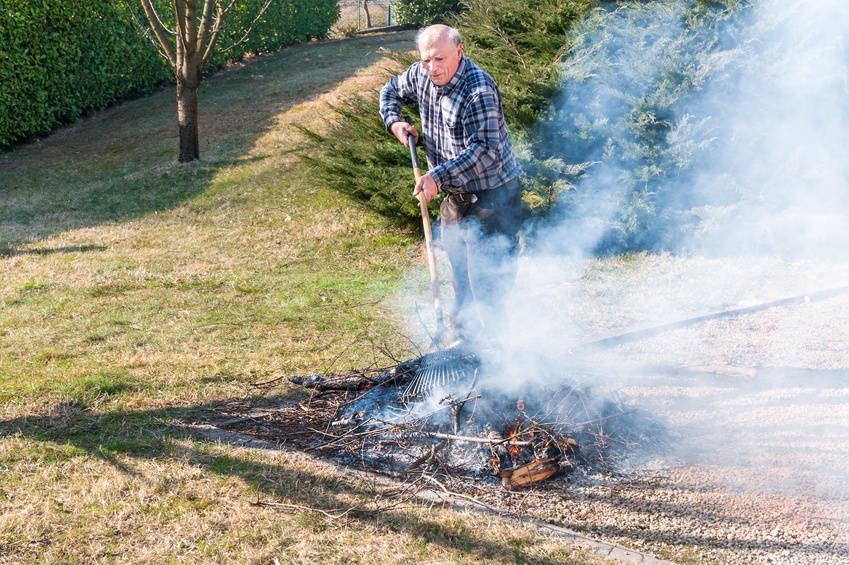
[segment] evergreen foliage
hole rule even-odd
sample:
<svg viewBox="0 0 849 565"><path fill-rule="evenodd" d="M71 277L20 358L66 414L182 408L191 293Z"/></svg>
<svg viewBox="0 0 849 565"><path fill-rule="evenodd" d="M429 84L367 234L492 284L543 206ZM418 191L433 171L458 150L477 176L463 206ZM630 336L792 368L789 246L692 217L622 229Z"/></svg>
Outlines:
<svg viewBox="0 0 849 565"><path fill-rule="evenodd" d="M536 142L542 159L562 160L574 166L591 164L577 190L562 196L556 207L572 222L574 229L598 231L597 253L675 248L684 236L704 229L702 213L717 206L727 206L739 201L736 186L716 183L712 191L699 190L700 154L712 150L720 135L718 115L705 113L698 103L698 96L708 87L721 90L735 88L735 77L745 63L739 35L744 23L741 13L746 7L739 2L686 4L682 2L660 1L643 4L631 2L614 10L596 10L571 32L573 47L563 65L557 110L548 116Z"/></svg>
<svg viewBox="0 0 849 565"><path fill-rule="evenodd" d="M558 64L569 48L569 28L597 4L594 0L468 0L468 9L453 22L461 32L465 53L493 77L502 93L505 115L511 127L524 129L530 127L548 107L557 87Z"/></svg>
<svg viewBox="0 0 849 565"><path fill-rule="evenodd" d="M533 129L536 122L550 111L552 99L557 91L558 65L570 47L569 29L596 6L595 0L533 0L522 2L514 0L468 0L469 9L454 21L462 35L465 53L492 76L501 90L505 116L508 122L515 150L524 170L524 190L523 203L526 217L545 218L561 194L573 188L574 182L582 177L587 163L566 162L557 155L542 155L534 145Z"/></svg>
<svg viewBox="0 0 849 565"><path fill-rule="evenodd" d="M409 151L388 133L378 113L378 92L371 92L369 96L354 96L331 108L338 119L332 120L330 131L324 136L306 128L299 128L319 150L304 158L315 167L315 175L329 187L363 204L370 209L392 220L397 224L406 228L421 227L421 214L417 201L412 195L414 176ZM423 151L419 150L419 163L425 163ZM411 115L416 116L416 108L410 107ZM437 204L435 200L430 204L435 208ZM421 123L414 122L418 129Z"/></svg>
<svg viewBox="0 0 849 565"><path fill-rule="evenodd" d="M59 0L5 0L0 15L0 147L9 145L76 119L87 110L103 107L119 99L137 96L173 79L173 74L152 43L138 33L131 14L142 22L146 20L139 1L78 0L72 3ZM290 44L326 36L340 12L336 0L275 0L257 23L246 41L238 43L265 3L261 0L245 0L236 7L219 43L222 49L237 43L234 49L216 53L209 70L213 70L248 53L269 52ZM167 0L156 0L155 4L165 24L172 27L173 11Z"/></svg>

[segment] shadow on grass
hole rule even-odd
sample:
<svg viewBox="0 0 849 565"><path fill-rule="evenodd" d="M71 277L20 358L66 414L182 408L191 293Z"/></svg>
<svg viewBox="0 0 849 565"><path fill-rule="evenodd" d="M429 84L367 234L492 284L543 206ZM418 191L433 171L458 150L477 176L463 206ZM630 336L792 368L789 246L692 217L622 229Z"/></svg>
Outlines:
<svg viewBox="0 0 849 565"><path fill-rule="evenodd" d="M93 414L75 401L56 405L50 415L18 418L0 422L0 438L22 437L29 441L74 448L71 456L85 455L104 461L133 478L142 474L132 466L132 460L171 461L186 461L215 475L241 479L249 485L254 493L252 503L290 504L335 514L340 514L351 505L351 500L373 500L380 488L354 484L341 475L323 476L291 466L262 462L206 449L222 444L220 435L194 433L191 426L178 425L173 422L194 422L205 412L221 406L222 402L196 407L130 412ZM546 558L529 545L526 553L521 536L497 542L483 538L461 519L445 523L395 508L378 513L354 512L339 520L327 518L318 511L306 513L300 523L313 530L344 526L354 532L366 524L371 528L378 525L411 537L424 545L436 544L450 551L470 553L480 557L509 558L525 563L553 565L564 561ZM65 460L69 457L52 449L37 448L41 454L56 452L53 457ZM241 448L252 440L235 441L230 444ZM193 439L190 444L177 441ZM266 442L257 443L270 448Z"/></svg>
<svg viewBox="0 0 849 565"><path fill-rule="evenodd" d="M18 255L47 255L61 253L80 253L98 251L105 251L107 247L99 245L84 245L82 246L69 246L45 249L39 249L17 250L6 247L0 247L0 257L8 257Z"/></svg>

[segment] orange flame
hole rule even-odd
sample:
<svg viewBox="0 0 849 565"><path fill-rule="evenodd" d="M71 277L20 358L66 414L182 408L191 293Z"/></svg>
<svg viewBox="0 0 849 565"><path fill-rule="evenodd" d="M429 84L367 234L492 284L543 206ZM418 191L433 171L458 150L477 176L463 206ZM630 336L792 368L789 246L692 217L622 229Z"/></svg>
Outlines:
<svg viewBox="0 0 849 565"><path fill-rule="evenodd" d="M509 433L508 437L511 439L507 443L508 452L514 460L518 459L521 460L521 452L522 450L520 446L514 445L519 439L515 436L518 434L520 427L520 422L517 422L515 428Z"/></svg>

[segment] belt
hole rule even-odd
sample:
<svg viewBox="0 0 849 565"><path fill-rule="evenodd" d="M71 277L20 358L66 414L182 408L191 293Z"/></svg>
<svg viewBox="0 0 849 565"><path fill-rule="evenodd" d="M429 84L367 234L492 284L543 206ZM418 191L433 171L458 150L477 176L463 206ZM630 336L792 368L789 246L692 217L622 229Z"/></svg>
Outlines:
<svg viewBox="0 0 849 565"><path fill-rule="evenodd" d="M451 192L447 195L456 201L465 203L466 202L475 203L478 199L477 193ZM518 176L509 180L503 184L486 190L515 189L519 187L519 183Z"/></svg>
<svg viewBox="0 0 849 565"><path fill-rule="evenodd" d="M460 202L468 202L473 203L478 200L476 193L467 193L451 192L448 196L454 200Z"/></svg>

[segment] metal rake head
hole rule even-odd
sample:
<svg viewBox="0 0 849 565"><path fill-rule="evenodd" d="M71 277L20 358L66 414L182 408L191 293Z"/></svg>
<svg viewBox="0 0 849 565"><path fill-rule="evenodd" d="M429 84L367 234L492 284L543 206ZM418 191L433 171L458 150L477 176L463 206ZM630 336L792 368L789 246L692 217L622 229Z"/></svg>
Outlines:
<svg viewBox="0 0 849 565"><path fill-rule="evenodd" d="M458 348L434 352L425 356L412 378L404 394L404 398L410 399L424 397L435 389L471 381L480 363L477 357L467 351Z"/></svg>

